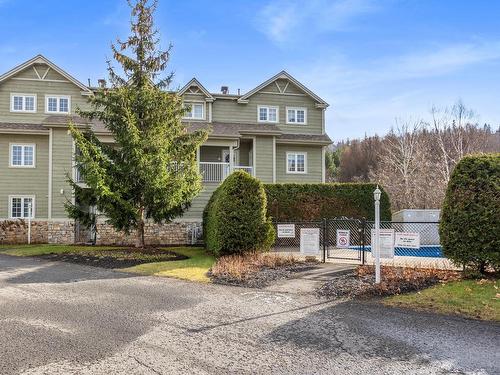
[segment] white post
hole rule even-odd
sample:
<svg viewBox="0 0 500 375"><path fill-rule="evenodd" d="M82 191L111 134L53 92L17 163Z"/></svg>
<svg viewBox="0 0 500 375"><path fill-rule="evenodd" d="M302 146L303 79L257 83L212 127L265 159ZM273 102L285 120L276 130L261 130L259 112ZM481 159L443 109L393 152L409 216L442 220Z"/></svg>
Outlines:
<svg viewBox="0 0 500 375"><path fill-rule="evenodd" d="M234 150L232 144L229 148L229 174L231 174L233 172L234 168Z"/></svg>
<svg viewBox="0 0 500 375"><path fill-rule="evenodd" d="M375 257L375 284L379 284L381 280L380 263L380 198L381 192L377 185L377 189L374 191L375 209L375 237L374 241L375 241L374 247Z"/></svg>
<svg viewBox="0 0 500 375"><path fill-rule="evenodd" d="M32 243L31 242L31 225L32 207L32 202L29 202L28 205L28 244Z"/></svg>

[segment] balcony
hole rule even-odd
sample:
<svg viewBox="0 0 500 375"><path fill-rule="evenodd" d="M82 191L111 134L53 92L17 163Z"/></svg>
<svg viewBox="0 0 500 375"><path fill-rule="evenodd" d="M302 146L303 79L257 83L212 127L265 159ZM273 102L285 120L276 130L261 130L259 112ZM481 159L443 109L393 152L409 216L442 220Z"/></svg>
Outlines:
<svg viewBox="0 0 500 375"><path fill-rule="evenodd" d="M200 172L203 183L219 183L222 181L234 171L238 170L242 170L254 176L253 159L253 142L249 139L241 139L237 147L231 145L227 146L223 145L204 145L200 147L198 155ZM230 162L232 157L232 163Z"/></svg>
<svg viewBox="0 0 500 375"><path fill-rule="evenodd" d="M231 151L229 146L201 146L198 154L199 162L199 169L202 176L202 181L206 183L220 183L234 171L241 170L246 172L253 176L254 175L253 160L253 144L248 140L241 140L239 148ZM74 181L81 186L85 185L79 169L75 164L74 169ZM233 163L229 163L230 155L233 155Z"/></svg>
<svg viewBox="0 0 500 375"><path fill-rule="evenodd" d="M252 175L253 175L253 166L233 166L231 170L230 163L222 162L199 162L200 171L202 178L202 182L213 183L217 183L222 181L231 173L236 170L242 170Z"/></svg>

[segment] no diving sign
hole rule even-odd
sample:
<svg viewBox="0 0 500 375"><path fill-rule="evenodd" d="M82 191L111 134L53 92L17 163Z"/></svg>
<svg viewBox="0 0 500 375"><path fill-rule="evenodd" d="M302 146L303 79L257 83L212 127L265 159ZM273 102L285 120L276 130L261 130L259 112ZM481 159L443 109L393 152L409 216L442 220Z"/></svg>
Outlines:
<svg viewBox="0 0 500 375"><path fill-rule="evenodd" d="M339 230L338 228L336 237L337 239L337 248L349 248L350 244L350 230Z"/></svg>

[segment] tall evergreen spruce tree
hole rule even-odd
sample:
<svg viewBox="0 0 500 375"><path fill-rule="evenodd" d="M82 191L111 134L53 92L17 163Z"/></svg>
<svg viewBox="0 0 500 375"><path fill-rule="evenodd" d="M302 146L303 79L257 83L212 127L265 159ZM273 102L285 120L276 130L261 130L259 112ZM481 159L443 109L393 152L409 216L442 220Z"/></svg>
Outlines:
<svg viewBox="0 0 500 375"><path fill-rule="evenodd" d="M94 205L115 229L127 232L136 231L136 247L145 246L144 231L146 218L158 223L172 220L184 212L201 189L201 180L196 161L196 150L206 140L207 131L188 133L181 120L185 110L181 97L175 93L167 91L173 74L163 76L170 54L171 46L165 51L160 51L158 33L153 24L153 16L157 3L146 0L138 0L132 4L129 0L132 11L131 34L126 41L117 41L112 47L114 59L121 65L121 76L108 60L108 70L111 87L99 89L90 99L91 111L79 111L79 115L86 119L102 121L117 142L113 145L102 143L91 130L84 130L70 124L70 132L79 151L75 158L87 188L81 188L70 178L70 183L74 189L78 204L67 203L66 208L70 216L89 226L96 217L80 207Z"/></svg>

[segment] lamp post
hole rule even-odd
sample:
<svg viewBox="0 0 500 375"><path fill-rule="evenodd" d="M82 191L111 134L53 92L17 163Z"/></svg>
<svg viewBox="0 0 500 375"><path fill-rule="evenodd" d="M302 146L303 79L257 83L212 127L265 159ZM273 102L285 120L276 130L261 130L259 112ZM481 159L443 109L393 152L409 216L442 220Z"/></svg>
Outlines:
<svg viewBox="0 0 500 375"><path fill-rule="evenodd" d="M374 242L375 264L375 283L379 285L381 277L380 266L380 238L379 240L380 234L380 203L381 191L377 184L377 188L373 192L375 204L375 237Z"/></svg>
<svg viewBox="0 0 500 375"><path fill-rule="evenodd" d="M31 225L32 207L32 203L30 200L28 203L28 244L32 243L31 242Z"/></svg>

